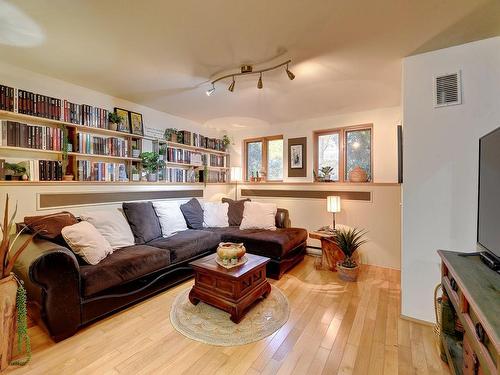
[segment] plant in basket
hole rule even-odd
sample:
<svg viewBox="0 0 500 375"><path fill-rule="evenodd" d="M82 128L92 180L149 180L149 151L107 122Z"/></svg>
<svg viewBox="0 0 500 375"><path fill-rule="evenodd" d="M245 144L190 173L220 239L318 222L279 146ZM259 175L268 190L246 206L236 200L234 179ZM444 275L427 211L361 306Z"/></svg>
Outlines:
<svg viewBox="0 0 500 375"><path fill-rule="evenodd" d="M23 286L18 280L12 272L15 262L30 243L37 232L33 233L20 244L16 243L19 238L22 231L17 236L11 236L15 224L14 222L17 211L17 205L12 216L9 219L9 197L7 194L5 204L5 208L3 221L1 225L2 237L0 244L0 357L0 371L4 370L9 364L20 365L25 365L31 360L31 350L29 337L27 333L27 320L26 291ZM15 329L17 320L17 349L20 354L24 345L26 355L26 359L10 362L13 355L13 348L16 335Z"/></svg>
<svg viewBox="0 0 500 375"><path fill-rule="evenodd" d="M343 253L345 258L337 263L337 268L340 278L345 281L356 281L359 273L359 264L355 261L354 256L360 246L368 242L364 237L366 235L367 231L357 228L339 228L335 230L334 241Z"/></svg>

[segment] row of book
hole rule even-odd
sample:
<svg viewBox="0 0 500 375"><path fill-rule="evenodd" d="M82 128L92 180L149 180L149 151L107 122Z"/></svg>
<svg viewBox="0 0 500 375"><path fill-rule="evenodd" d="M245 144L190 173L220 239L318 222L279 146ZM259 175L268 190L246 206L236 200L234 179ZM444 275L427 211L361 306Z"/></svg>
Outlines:
<svg viewBox="0 0 500 375"><path fill-rule="evenodd" d="M213 171L207 171L206 182L215 183L223 183L227 182L227 176L228 178L226 171L215 171L211 170ZM204 182L204 181L201 174L200 175L200 182Z"/></svg>
<svg viewBox="0 0 500 375"><path fill-rule="evenodd" d="M17 112L23 114L46 118L54 120L60 120L61 116L61 100L56 98L51 97L34 93L29 91L18 89L17 92Z"/></svg>
<svg viewBox="0 0 500 375"><path fill-rule="evenodd" d="M69 102L64 99L63 106L63 110L61 120L67 122L77 124L84 125L96 128L107 129L108 127L108 119L109 111L104 109L84 104L78 104Z"/></svg>
<svg viewBox="0 0 500 375"><path fill-rule="evenodd" d="M123 182L128 181L127 173L125 164L121 163L96 162L84 160L77 160L77 181L92 181L111 182L118 181Z"/></svg>
<svg viewBox="0 0 500 375"><path fill-rule="evenodd" d="M77 147L78 152L86 154L103 155L113 156L128 157L128 141L124 139L113 137L108 137L96 136L86 133L77 133Z"/></svg>
<svg viewBox="0 0 500 375"><path fill-rule="evenodd" d="M0 110L13 111L15 110L15 89L11 87L3 85L0 85Z"/></svg>
<svg viewBox="0 0 500 375"><path fill-rule="evenodd" d="M222 139L210 138L203 136L203 135L184 130L178 130L176 134L177 135L174 141L181 144L193 146L210 149L221 151L225 151Z"/></svg>
<svg viewBox="0 0 500 375"><path fill-rule="evenodd" d="M1 136L0 141L0 146L31 148L35 149L60 151L63 143L63 133L62 129L45 126L30 125L11 121L2 120L0 123L0 132Z"/></svg>
<svg viewBox="0 0 500 375"><path fill-rule="evenodd" d="M210 154L210 164L208 165L215 167L225 167L225 157L221 155L218 155Z"/></svg>
<svg viewBox="0 0 500 375"><path fill-rule="evenodd" d="M203 165L203 157L200 153L178 148L168 147L166 149L166 162L181 163L199 165Z"/></svg>
<svg viewBox="0 0 500 375"><path fill-rule="evenodd" d="M159 178L162 180L168 182L185 182L192 183L196 182L197 177L197 173L194 169L172 168L166 168L161 172L165 174Z"/></svg>

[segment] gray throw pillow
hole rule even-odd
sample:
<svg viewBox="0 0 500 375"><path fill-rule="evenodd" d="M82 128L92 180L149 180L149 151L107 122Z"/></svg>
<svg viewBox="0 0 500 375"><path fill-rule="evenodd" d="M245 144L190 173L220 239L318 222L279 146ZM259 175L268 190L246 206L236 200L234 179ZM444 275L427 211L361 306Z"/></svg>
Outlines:
<svg viewBox="0 0 500 375"><path fill-rule="evenodd" d="M152 204L152 202L129 202L127 203L123 203L123 210L126 216L135 239L135 244L143 244L163 236L162 233L159 221Z"/></svg>
<svg viewBox="0 0 500 375"><path fill-rule="evenodd" d="M183 213L184 217L189 228L194 229L203 229L203 209L199 202L196 198L192 198L191 200L184 204L180 205L181 212Z"/></svg>
<svg viewBox="0 0 500 375"><path fill-rule="evenodd" d="M243 217L244 207L244 203L251 200L248 198L241 200L236 201L228 198L222 198L222 203L229 203L228 216L229 226L240 226Z"/></svg>

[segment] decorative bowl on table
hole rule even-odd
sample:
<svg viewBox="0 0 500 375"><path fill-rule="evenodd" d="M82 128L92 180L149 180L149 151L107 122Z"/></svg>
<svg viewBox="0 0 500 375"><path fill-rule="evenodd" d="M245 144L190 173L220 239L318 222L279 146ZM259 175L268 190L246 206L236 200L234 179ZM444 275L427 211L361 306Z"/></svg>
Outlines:
<svg viewBox="0 0 500 375"><path fill-rule="evenodd" d="M217 249L217 253L216 262L220 265L226 268L232 268L243 264L248 260L245 256L246 250L243 243L221 242Z"/></svg>

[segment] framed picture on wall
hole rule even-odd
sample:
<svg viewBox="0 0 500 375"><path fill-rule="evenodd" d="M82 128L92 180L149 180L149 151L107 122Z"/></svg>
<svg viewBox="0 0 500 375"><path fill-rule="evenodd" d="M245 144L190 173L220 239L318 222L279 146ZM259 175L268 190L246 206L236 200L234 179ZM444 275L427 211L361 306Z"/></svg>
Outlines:
<svg viewBox="0 0 500 375"><path fill-rule="evenodd" d="M303 168L303 145L291 145L290 148L290 155L291 153L290 162L290 168L295 169L299 169Z"/></svg>
<svg viewBox="0 0 500 375"><path fill-rule="evenodd" d="M129 111L127 110L115 107L114 112L122 118L122 120L118 125L118 131L130 133L130 132Z"/></svg>
<svg viewBox="0 0 500 375"><path fill-rule="evenodd" d="M142 114L130 111L130 119L131 133L137 135L144 135L143 128L143 121Z"/></svg>
<svg viewBox="0 0 500 375"><path fill-rule="evenodd" d="M288 177L307 177L307 137L302 137L298 138L288 138Z"/></svg>

